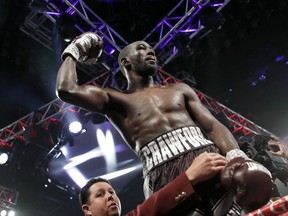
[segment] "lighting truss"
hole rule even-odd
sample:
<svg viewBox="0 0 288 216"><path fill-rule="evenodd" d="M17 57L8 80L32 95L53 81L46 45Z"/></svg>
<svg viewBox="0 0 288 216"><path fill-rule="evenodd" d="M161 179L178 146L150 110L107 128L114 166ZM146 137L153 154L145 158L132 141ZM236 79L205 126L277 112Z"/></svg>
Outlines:
<svg viewBox="0 0 288 216"><path fill-rule="evenodd" d="M194 88L194 89L201 101L203 105L205 105L208 109L216 114L223 112L229 122L230 126L233 128L232 133L236 133L240 131L246 136L253 135L262 134L260 135L265 135L273 137L278 137L265 129L259 126L253 122L244 117L232 110L228 108L224 105L220 103L208 96L204 94L198 90Z"/></svg>
<svg viewBox="0 0 288 216"><path fill-rule="evenodd" d="M209 30L205 31L205 27L199 22L191 26L191 19L208 3L219 12L230 0L223 0L215 1L211 5L209 1L199 0L181 0L167 15L144 39L146 41L153 46L159 56L161 63L160 68L174 58L179 51L173 44L173 39L176 34L186 34L191 39L197 34L201 33L208 34ZM76 26L81 32L88 31L93 31L107 39L108 45L105 51L106 55L113 60L105 61L105 72L97 73L97 77L87 83L103 87L111 85L111 72L115 74L120 69L116 67L116 58L121 48L128 43L114 30L107 24L82 1L65 0L66 7L65 10L68 13L76 13L86 23L81 26ZM275 137L275 135L266 130L233 111L196 89L194 89L202 102L207 108L215 113L223 112L228 119L235 133L240 130L246 135L255 134L269 135ZM27 16L24 26L32 26L30 35L39 42L45 39L50 39L53 37L48 32L49 26L43 26L48 20L55 22L54 15L60 12L57 6L52 3L54 1L49 1L49 6L47 6L50 10L37 15L32 12ZM56 99L51 102L41 107L37 111L43 113L41 117L36 124L45 126L51 117L59 120L63 120L68 109L72 106L58 99ZM20 136L23 132L32 122L34 111L24 117L0 130L0 139L5 142L11 142L15 137ZM183 82L166 72L160 69L158 79L162 82L174 83ZM95 77L95 68L88 70L83 64L79 64L79 67L84 67L83 70L89 73L93 73L93 77ZM192 86L196 83L192 80L187 80L183 81ZM111 48L116 50L111 54ZM80 107L78 111L83 111Z"/></svg>
<svg viewBox="0 0 288 216"><path fill-rule="evenodd" d="M67 112L72 106L75 110L75 107L58 99L56 99L51 102L41 107L37 110L29 114L0 130L0 137L2 141L7 143L12 142L15 137L21 136L21 135L29 125L31 125L34 120L35 124L35 120L33 117L35 112L42 113L42 117L38 118L36 124L45 127L49 122L50 118L55 118L60 121L63 121ZM242 116L228 108L222 104L211 98L200 91L194 88L193 88L202 102L202 104L215 113L223 112L230 122L233 127L235 132L238 130L242 130L245 135L251 134L255 134L269 135L275 137L275 135L271 133ZM88 83L94 85L102 87L108 84L111 74L107 71ZM163 83L178 83L182 81L162 70L159 70L159 81ZM87 114L87 111L78 107L76 112L82 112ZM190 80L190 82L186 82L187 84L192 85L194 80Z"/></svg>
<svg viewBox="0 0 288 216"><path fill-rule="evenodd" d="M14 206L16 205L19 193L18 191L10 189L0 185L0 202L2 205L9 206Z"/></svg>
<svg viewBox="0 0 288 216"><path fill-rule="evenodd" d="M79 0L75 1L69 0L65 0L65 3L68 7L66 11L71 14L76 13L82 20L87 25L75 26L82 32L90 31L94 32L103 37L105 45L103 52L104 52L105 66L108 70L113 71L118 71L118 65L117 61L118 55L121 49L129 43L121 36L102 19L83 1Z"/></svg>
<svg viewBox="0 0 288 216"><path fill-rule="evenodd" d="M50 50L53 51L53 34L52 36L53 30L53 21L52 21L46 16L36 11L31 11L26 17L23 25L21 27L20 25L20 30L25 33L44 46Z"/></svg>
<svg viewBox="0 0 288 216"><path fill-rule="evenodd" d="M24 24L20 28L21 31L28 35L47 48L52 51L54 50L55 38L55 28L57 19L61 16L62 13L66 13L72 16L72 15L76 14L80 21L79 23L75 23L74 28L78 30L80 34L87 31L94 32L101 36L104 39L105 45L101 58L105 59L102 63L98 63L92 66L82 64L76 65L80 70L91 76L91 79L96 76L101 72L108 70L113 71L117 71L117 57L121 49L128 44L120 35L86 5L84 1L77 0L71 1L65 0L65 4L58 0L45 1L47 6L41 10L31 10L25 19Z"/></svg>
<svg viewBox="0 0 288 216"><path fill-rule="evenodd" d="M190 40L205 29L205 26L203 26L201 20L193 24L193 18L208 4L212 7L214 7L217 12L221 11L223 7L227 5L230 0L221 0L216 2L218 3L210 4L210 0L181 0L167 15L167 16L160 21L156 26L143 40L145 41L153 47L157 54L157 59L161 62L161 66L163 66L170 62L179 52L178 48L174 44L174 40L175 36L181 34L185 34ZM211 30L207 30L205 32L206 36Z"/></svg>

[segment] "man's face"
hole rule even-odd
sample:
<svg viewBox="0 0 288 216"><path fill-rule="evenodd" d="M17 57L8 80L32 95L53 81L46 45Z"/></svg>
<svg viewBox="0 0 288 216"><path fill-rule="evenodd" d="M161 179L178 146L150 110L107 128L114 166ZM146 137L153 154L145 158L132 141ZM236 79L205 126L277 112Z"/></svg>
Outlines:
<svg viewBox="0 0 288 216"><path fill-rule="evenodd" d="M89 203L82 206L83 211L84 211L87 216L120 216L121 212L121 205L120 201L113 188L108 183L104 182L98 182L96 183L90 187L90 190Z"/></svg>
<svg viewBox="0 0 288 216"><path fill-rule="evenodd" d="M142 76L154 76L157 71L157 59L154 51L150 45L143 41L139 41L132 43L130 47L130 54L129 56L131 63L132 66L137 73L138 74Z"/></svg>

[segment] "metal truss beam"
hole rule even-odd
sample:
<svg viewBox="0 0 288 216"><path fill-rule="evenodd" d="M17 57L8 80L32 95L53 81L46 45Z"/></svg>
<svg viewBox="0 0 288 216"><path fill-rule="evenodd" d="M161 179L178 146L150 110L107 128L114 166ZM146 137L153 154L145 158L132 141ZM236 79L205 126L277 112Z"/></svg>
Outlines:
<svg viewBox="0 0 288 216"><path fill-rule="evenodd" d="M220 0L216 1L212 4L206 0L181 0L168 14L144 39L146 41L154 47L161 62L160 68L174 58L179 51L174 45L174 39L176 34L185 34L191 40L196 34L204 32L205 36L210 31L205 28L200 21L193 23L193 19L199 12L204 7L208 4L213 7L219 12L230 0ZM76 13L85 23L74 25L80 32L89 31L94 31L104 37L108 43L105 51L107 58L104 65L106 70L100 74L98 69L98 76L88 83L100 86L106 86L113 85L113 79L111 79L111 70L115 73L118 69L115 65L117 64L116 57L123 46L127 45L127 42L98 16L81 0L65 0L66 7L63 9L67 13L72 14ZM223 112L228 119L235 133L240 130L246 135L253 134L259 134L275 136L266 130L214 100L196 89L194 89L202 102L206 107L215 113ZM40 42L46 38L47 40L53 37L47 33L49 27L44 28L44 24L49 20L55 23L55 16L59 16L60 11L56 5L58 1L54 4L50 0L46 9L41 15L31 11L23 27L30 26L33 31L30 35ZM72 106L57 99L49 103L38 109L37 112L41 113L41 118L38 118L36 124L44 126L49 123L49 118L55 118L61 120L65 119L65 114ZM34 111L15 122L0 130L0 139L4 142L10 142L16 137L21 135L28 126L35 122ZM184 80L180 80L165 72L160 69L157 79L161 82L185 82L191 86L195 85L195 81L189 78ZM79 64L82 69L90 72L95 71L95 67L90 70L86 70L85 65ZM83 109L78 108L79 113ZM111 49L115 49L113 53ZM109 59L112 59L111 63Z"/></svg>
<svg viewBox="0 0 288 216"><path fill-rule="evenodd" d="M226 117L229 122L230 126L233 128L231 132L235 134L241 131L244 136L263 135L267 135L273 137L278 137L275 135L251 121L239 114L232 110L228 108L224 105L218 102L212 98L204 94L198 90L194 88L195 91L203 104L211 111L216 114L221 113L223 113Z"/></svg>
<svg viewBox="0 0 288 216"><path fill-rule="evenodd" d="M53 51L53 22L46 16L36 11L31 11L26 17L23 25L21 27L20 25L20 30L50 50Z"/></svg>
<svg viewBox="0 0 288 216"><path fill-rule="evenodd" d="M25 33L49 49L54 51L55 41L52 40L55 38L55 30L56 20L64 13L74 16L76 15L83 22L75 23L74 27L79 31L79 34L83 32L90 31L95 32L104 38L105 46L103 56L103 63L92 66L80 65L80 69L92 77L99 74L98 71L109 70L115 73L119 71L117 61L117 57L121 49L129 43L103 20L82 0L64 0L66 7L64 7L62 2L54 0L55 1L46 1L46 7L41 10L32 10L26 18L24 24L19 28ZM173 38L178 34L185 34L190 40L201 31L205 28L200 21L196 23L192 24L193 19L201 10L204 6L209 5L219 12L230 0L218 0L217 3L209 4L209 0L181 0L168 14L144 39L147 42L153 46L159 59L161 66L166 64L176 56L179 50L174 44Z"/></svg>
<svg viewBox="0 0 288 216"><path fill-rule="evenodd" d="M40 125L46 128L49 123L51 118L56 119L60 121L65 121L65 115L68 110L75 106L69 105L71 104L66 103L59 99L55 99L49 103L37 109L36 111L32 112L11 124L0 130L0 138L2 142L7 143L11 142L15 138L19 136L24 132L26 128L33 124ZM104 72L93 80L90 81L89 84L96 85L101 87L106 85L110 77L110 72ZM81 108L77 108L77 112L80 112Z"/></svg>
<svg viewBox="0 0 288 216"><path fill-rule="evenodd" d="M10 206L16 205L19 193L18 191L10 189L0 185L0 203L5 205Z"/></svg>
<svg viewBox="0 0 288 216"><path fill-rule="evenodd" d="M220 0L213 4L208 0L181 0L156 26L143 40L145 41L153 47L157 54L157 57L160 62L161 66L163 66L167 64L181 51L179 47L175 46L175 35L185 35L188 40L190 40L195 36L202 32L206 35L212 30L206 29L204 25L200 19L198 20L194 19L205 6L213 7L216 13L222 10L222 8L228 4L230 0Z"/></svg>
<svg viewBox="0 0 288 216"><path fill-rule="evenodd" d="M11 124L0 130L0 138L2 142L8 144L13 141L14 138L20 136L25 130L28 126L35 123L36 124L45 127L50 123L51 118L56 119L60 121L65 121L65 116L71 107L78 112L85 113L89 112L78 107L73 106L64 102L59 99L56 99L51 102L41 107L37 110L27 115L15 122ZM223 112L233 127L235 132L240 130L246 135L252 134L256 135L257 134L268 135L276 137L276 136L259 126L242 116L231 110L222 104L204 94L200 91L194 88L202 103L211 111L215 113ZM89 83L93 85L101 86L102 87L111 84L111 73L105 72L100 75ZM166 72L162 70L160 70L157 78L159 82L166 83L178 83L182 81ZM186 79L185 82L190 86L194 84L194 80ZM34 117L38 114L37 118Z"/></svg>
<svg viewBox="0 0 288 216"><path fill-rule="evenodd" d="M78 0L77 1L67 0L63 3L57 0L46 1L42 0L47 4L42 8L32 9L25 19L24 23L20 28L20 30L50 50L55 51L56 47L62 47L57 42L56 38L57 20L61 17L63 13L77 17L78 21L73 27L80 34L87 31L95 32L103 38L105 45L101 58L103 59L102 63L99 63L92 66L81 64L77 65L83 72L91 76L91 79L101 73L105 70L115 71L118 70L117 65L117 57L121 49L128 44L120 35L95 13L93 11L84 1Z"/></svg>
<svg viewBox="0 0 288 216"><path fill-rule="evenodd" d="M65 0L65 3L68 7L66 13L72 14L75 13L84 21L86 25L80 25L76 24L76 27L82 32L90 31L98 34L103 37L105 45L103 52L106 54L104 62L107 69L111 71L114 71L118 69L118 65L117 61L118 55L121 49L129 43L111 27L92 10L85 2L81 0L76 1L69 0Z"/></svg>

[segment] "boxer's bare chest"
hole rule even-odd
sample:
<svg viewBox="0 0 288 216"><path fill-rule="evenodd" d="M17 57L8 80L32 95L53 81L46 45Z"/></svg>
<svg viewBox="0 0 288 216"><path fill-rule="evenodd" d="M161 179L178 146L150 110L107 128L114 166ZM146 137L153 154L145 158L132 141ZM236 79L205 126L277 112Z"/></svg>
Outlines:
<svg viewBox="0 0 288 216"><path fill-rule="evenodd" d="M118 94L110 99L114 100L110 106L109 118L118 129L129 145L134 149L136 144L141 145L168 130L181 126L189 121L185 106L185 99L183 91L179 90L179 88L167 86L157 86L153 87L146 88L132 93Z"/></svg>
<svg viewBox="0 0 288 216"><path fill-rule="evenodd" d="M138 91L132 93L118 94L111 96L110 113L110 117L118 119L120 117L123 121L123 117L127 120L133 120L141 118L146 118L151 117L158 114L159 115L171 112L183 111L185 108L185 103L183 93L175 88L168 86L156 86L142 89Z"/></svg>
<svg viewBox="0 0 288 216"><path fill-rule="evenodd" d="M131 94L127 94L125 98L123 96L123 106L129 110L131 112L139 114L152 109L152 110L167 111L165 110L177 109L181 104L184 105L184 98L182 93L178 91L175 90L175 89L164 86L157 86L151 88L151 87Z"/></svg>

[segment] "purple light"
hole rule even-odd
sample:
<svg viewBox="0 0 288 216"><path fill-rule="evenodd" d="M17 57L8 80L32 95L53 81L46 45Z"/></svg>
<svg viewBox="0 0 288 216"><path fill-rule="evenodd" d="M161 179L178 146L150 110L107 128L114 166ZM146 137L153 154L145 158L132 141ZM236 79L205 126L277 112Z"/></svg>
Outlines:
<svg viewBox="0 0 288 216"><path fill-rule="evenodd" d="M266 79L266 76L262 74L258 79L260 81L262 81Z"/></svg>
<svg viewBox="0 0 288 216"><path fill-rule="evenodd" d="M176 46L173 46L173 53L172 51L173 54L177 53L178 50Z"/></svg>
<svg viewBox="0 0 288 216"><path fill-rule="evenodd" d="M69 15L73 15L75 13L75 9L74 11L73 7L69 7L66 11L66 13L71 14ZM78 0L74 2L73 5L75 8L76 6L79 2L79 0Z"/></svg>
<svg viewBox="0 0 288 216"><path fill-rule="evenodd" d="M111 56L115 51L115 49L112 48L109 53Z"/></svg>
<svg viewBox="0 0 288 216"><path fill-rule="evenodd" d="M217 4L213 4L210 6L217 7L223 6L223 3L215 3Z"/></svg>
<svg viewBox="0 0 288 216"><path fill-rule="evenodd" d="M179 32L184 33L190 32L194 32L198 30L196 29L189 29L189 28L185 30L179 30Z"/></svg>
<svg viewBox="0 0 288 216"><path fill-rule="evenodd" d="M172 25L168 22L167 21L167 20L162 21L168 26L171 28L174 26L170 26Z"/></svg>
<svg viewBox="0 0 288 216"><path fill-rule="evenodd" d="M60 16L61 14L57 12L46 12L46 14L51 15L53 15Z"/></svg>
<svg viewBox="0 0 288 216"><path fill-rule="evenodd" d="M199 3L195 0L191 0L197 5ZM198 6L201 7L200 3Z"/></svg>
<svg viewBox="0 0 288 216"><path fill-rule="evenodd" d="M280 56L276 57L276 62L282 61L284 58L284 56Z"/></svg>
<svg viewBox="0 0 288 216"><path fill-rule="evenodd" d="M165 46L172 40L173 36L170 36L167 40L163 42L160 46L161 49Z"/></svg>
<svg viewBox="0 0 288 216"><path fill-rule="evenodd" d="M257 81L255 81L251 82L251 84L252 86L256 86L257 85Z"/></svg>

